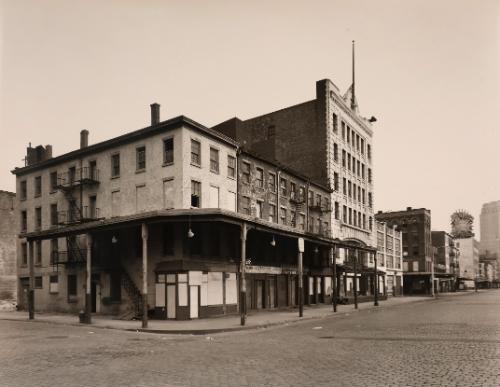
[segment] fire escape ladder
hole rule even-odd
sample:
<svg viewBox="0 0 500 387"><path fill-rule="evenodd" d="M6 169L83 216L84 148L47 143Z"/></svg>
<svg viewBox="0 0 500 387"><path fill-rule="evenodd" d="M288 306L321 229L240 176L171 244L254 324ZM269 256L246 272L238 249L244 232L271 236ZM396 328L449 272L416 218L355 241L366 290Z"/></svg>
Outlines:
<svg viewBox="0 0 500 387"><path fill-rule="evenodd" d="M76 239L71 237L72 236L68 236L66 237L67 247L67 262L70 263L82 263L86 261L86 250L81 249Z"/></svg>
<svg viewBox="0 0 500 387"><path fill-rule="evenodd" d="M121 283L123 287L132 301L134 307L133 311L134 315L131 318L141 318L143 313L143 304L142 295L140 291L126 270L122 266L121 273ZM123 316L120 318L125 319L125 317L129 317L127 312L127 316Z"/></svg>

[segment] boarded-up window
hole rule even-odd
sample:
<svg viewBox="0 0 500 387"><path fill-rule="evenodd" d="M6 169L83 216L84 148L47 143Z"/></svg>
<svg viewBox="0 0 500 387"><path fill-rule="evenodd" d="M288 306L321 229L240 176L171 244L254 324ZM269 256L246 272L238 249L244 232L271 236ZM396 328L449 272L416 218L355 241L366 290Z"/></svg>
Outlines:
<svg viewBox="0 0 500 387"><path fill-rule="evenodd" d="M326 295L330 295L332 291L332 278L330 277L324 277L324 294Z"/></svg>
<svg viewBox="0 0 500 387"><path fill-rule="evenodd" d="M236 211L236 193L229 191L228 190L227 208L227 209L232 211Z"/></svg>
<svg viewBox="0 0 500 387"><path fill-rule="evenodd" d="M237 302L237 287L236 274L234 273L228 273L226 278L226 284L225 288L226 292L226 304L236 304Z"/></svg>
<svg viewBox="0 0 500 387"><path fill-rule="evenodd" d="M141 186L137 186L136 189L136 212L142 212L146 211L146 199L147 201L146 194L146 187L147 186L143 185Z"/></svg>
<svg viewBox="0 0 500 387"><path fill-rule="evenodd" d="M210 208L219 208L219 188L214 186L210 186L209 197L209 202L210 200L209 207Z"/></svg>
<svg viewBox="0 0 500 387"><path fill-rule="evenodd" d="M208 305L219 305L223 304L223 281L222 274L224 273L218 272L208 272Z"/></svg>
<svg viewBox="0 0 500 387"><path fill-rule="evenodd" d="M187 274L178 274L178 305L181 306L188 306L188 289L187 278Z"/></svg>
<svg viewBox="0 0 500 387"><path fill-rule="evenodd" d="M174 182L173 178L168 180L163 181L163 190L164 204L164 208L169 209L175 208L174 207Z"/></svg>
<svg viewBox="0 0 500 387"><path fill-rule="evenodd" d="M52 293L58 293L58 275L51 275L50 278L49 292Z"/></svg>
<svg viewBox="0 0 500 387"><path fill-rule="evenodd" d="M113 217L121 216L120 215L120 206L121 196L120 191L115 191L111 193L112 202L111 215Z"/></svg>

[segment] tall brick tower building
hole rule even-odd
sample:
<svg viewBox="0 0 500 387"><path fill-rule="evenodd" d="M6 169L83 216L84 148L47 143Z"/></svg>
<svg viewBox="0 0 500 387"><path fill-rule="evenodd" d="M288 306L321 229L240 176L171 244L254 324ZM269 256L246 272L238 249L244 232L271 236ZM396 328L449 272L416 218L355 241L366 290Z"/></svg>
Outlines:
<svg viewBox="0 0 500 387"><path fill-rule="evenodd" d="M359 114L357 103L352 87L343 95L332 81L325 79L316 82L316 99L246 120L233 118L218 125L213 128L238 141L245 147L270 159L275 160L333 188L331 196L331 237L357 242L366 246L373 246L373 211L372 126L375 118L367 119ZM315 198L308 198L311 208L318 208L314 202Z"/></svg>

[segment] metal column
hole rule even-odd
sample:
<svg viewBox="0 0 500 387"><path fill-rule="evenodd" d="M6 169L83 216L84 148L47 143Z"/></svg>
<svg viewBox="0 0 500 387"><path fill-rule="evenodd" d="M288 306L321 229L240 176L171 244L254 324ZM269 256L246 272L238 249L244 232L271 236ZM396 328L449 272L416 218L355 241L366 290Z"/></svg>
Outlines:
<svg viewBox="0 0 500 387"><path fill-rule="evenodd" d="M245 278L246 270L246 248L247 230L247 226L244 222L241 227L241 247L240 278L240 324L243 326L246 322L246 276Z"/></svg>
<svg viewBox="0 0 500 387"><path fill-rule="evenodd" d="M143 282L142 287L142 305L143 309L142 316L142 328L148 328L148 306L147 302L148 286L148 226L144 222L141 226L142 242L142 266L143 272L142 278Z"/></svg>

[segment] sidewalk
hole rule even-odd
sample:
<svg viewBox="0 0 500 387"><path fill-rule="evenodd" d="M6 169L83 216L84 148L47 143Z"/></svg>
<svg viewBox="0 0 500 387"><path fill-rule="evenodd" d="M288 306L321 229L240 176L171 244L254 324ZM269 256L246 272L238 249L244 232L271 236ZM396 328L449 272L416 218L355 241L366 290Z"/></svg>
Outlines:
<svg viewBox="0 0 500 387"><path fill-rule="evenodd" d="M333 313L332 305L323 305L304 308L304 314L302 318L298 317L298 309L271 311L252 312L248 314L245 327L240 325L240 316L236 315L184 321L166 320L149 320L147 329L141 329L141 321L137 320L130 321L116 320L109 316L92 316L92 323L88 328L103 328L155 333L172 334L192 334L201 335L205 334L264 328L310 320L346 315L360 311L379 309L410 303L434 300L427 296L419 297L413 296L411 297L393 297L379 303L378 307L373 306L373 302L360 303L357 311L353 305L337 305L337 313ZM78 316L67 314L36 313L34 322L82 326L78 321ZM13 311L8 312L0 311L0 320L29 321L27 312ZM452 295L465 294L470 294L470 292L459 292ZM440 297L446 297L447 294Z"/></svg>

